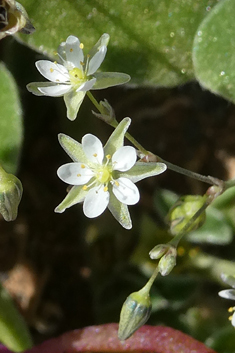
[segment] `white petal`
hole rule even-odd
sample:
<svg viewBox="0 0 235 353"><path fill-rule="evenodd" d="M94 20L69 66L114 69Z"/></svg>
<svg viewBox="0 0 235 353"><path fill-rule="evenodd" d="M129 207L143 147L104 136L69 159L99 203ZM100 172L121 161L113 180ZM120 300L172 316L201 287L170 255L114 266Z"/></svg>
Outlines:
<svg viewBox="0 0 235 353"><path fill-rule="evenodd" d="M113 185L113 192L117 199L122 203L127 205L131 205L136 204L139 200L140 197L138 188L136 186L133 182L126 178L121 177L116 180L115 181Z"/></svg>
<svg viewBox="0 0 235 353"><path fill-rule="evenodd" d="M90 61L89 61L87 74L88 76L93 74L93 73L97 71L97 70L100 66L104 59L107 51L107 47L106 46L102 46L98 52L92 57Z"/></svg>
<svg viewBox="0 0 235 353"><path fill-rule="evenodd" d="M38 87L38 90L42 93L47 96L56 97L62 96L68 92L69 92L72 87L70 85L56 84L54 86L42 87Z"/></svg>
<svg viewBox="0 0 235 353"><path fill-rule="evenodd" d="M77 91L82 91L86 92L90 90L91 90L91 89L94 85L96 81L96 79L94 78L92 79L88 81L87 81L80 86L76 91L79 92Z"/></svg>
<svg viewBox="0 0 235 353"><path fill-rule="evenodd" d="M67 38L66 43L66 53L67 61L74 65L72 66L77 68L82 69L81 61L82 63L84 60L83 50L80 47L80 42L78 38L74 36L71 35Z"/></svg>
<svg viewBox="0 0 235 353"><path fill-rule="evenodd" d="M70 82L68 71L63 65L57 64L54 63L46 60L39 60L41 61L37 61L35 64L39 72L47 79L53 82L59 83L62 82L62 83L66 82Z"/></svg>
<svg viewBox="0 0 235 353"><path fill-rule="evenodd" d="M113 154L112 158L113 168L114 170L123 171L123 172L128 170L132 168L136 161L137 158L136 149L130 146L124 146L120 148Z"/></svg>
<svg viewBox="0 0 235 353"><path fill-rule="evenodd" d="M227 299L235 300L235 290L233 289L226 289L228 290L223 290L218 293L219 296L224 298Z"/></svg>
<svg viewBox="0 0 235 353"><path fill-rule="evenodd" d="M57 170L57 174L61 180L62 180L66 183L72 185L83 185L85 184L93 177L94 173L85 165L81 163L70 163L63 165Z"/></svg>
<svg viewBox="0 0 235 353"><path fill-rule="evenodd" d="M98 216L103 213L107 206L109 202L109 193L108 191L104 191L104 187L103 186L99 186L93 188L89 190L86 197L84 201L83 208L84 214L89 218L94 218Z"/></svg>
<svg viewBox="0 0 235 353"><path fill-rule="evenodd" d="M235 328L235 311L232 316L232 318L231 322L232 326L234 326Z"/></svg>
<svg viewBox="0 0 235 353"><path fill-rule="evenodd" d="M85 134L87 135L83 136L82 141L81 141L83 149L87 157L91 162L96 163L102 164L103 159L104 157L104 153L103 146L100 140L95 136L91 134Z"/></svg>

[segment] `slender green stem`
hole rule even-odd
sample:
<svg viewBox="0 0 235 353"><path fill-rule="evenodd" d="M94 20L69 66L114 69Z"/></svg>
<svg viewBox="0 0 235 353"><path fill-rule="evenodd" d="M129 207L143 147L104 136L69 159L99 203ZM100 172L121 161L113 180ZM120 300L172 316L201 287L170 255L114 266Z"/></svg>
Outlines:
<svg viewBox="0 0 235 353"><path fill-rule="evenodd" d="M229 180L225 182L224 181L224 186L225 190L226 190L231 187L234 187L235 185L235 179L230 179L232 180Z"/></svg>
<svg viewBox="0 0 235 353"><path fill-rule="evenodd" d="M145 286L145 290L146 288L149 292L159 272L159 270L158 266L157 266L154 271L152 275Z"/></svg>
<svg viewBox="0 0 235 353"><path fill-rule="evenodd" d="M182 238L189 230L192 225L197 219L206 209L210 204L211 202L209 196L201 208L192 216L188 222L183 228L169 243L175 247L177 247L179 243L179 242Z"/></svg>
<svg viewBox="0 0 235 353"><path fill-rule="evenodd" d="M166 161L160 157L151 153L144 148L131 134L127 132L125 136L136 148L146 156L151 155L151 161L155 161L153 159L156 161L164 163L167 165L168 169L203 182L207 183L211 185L220 185L222 181L215 178L211 176L205 176L198 173L193 172L178 166ZM90 91L88 91L87 94L90 99L99 112L102 114L102 109L100 105ZM109 123L112 127L116 128L118 124L118 122L114 119ZM234 181L234 186L235 184L235 179Z"/></svg>

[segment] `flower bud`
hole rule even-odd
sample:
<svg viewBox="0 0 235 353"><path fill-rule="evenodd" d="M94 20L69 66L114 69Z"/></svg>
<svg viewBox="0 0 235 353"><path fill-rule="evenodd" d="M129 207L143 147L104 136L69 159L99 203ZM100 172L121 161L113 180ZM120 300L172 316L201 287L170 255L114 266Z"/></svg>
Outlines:
<svg viewBox="0 0 235 353"><path fill-rule="evenodd" d="M8 221L12 221L16 219L18 211L18 206L20 202L22 196L23 188L21 183L19 179L13 175L5 172L1 166L0 168L0 212L5 220Z"/></svg>
<svg viewBox="0 0 235 353"><path fill-rule="evenodd" d="M23 6L19 3L14 0L1 0L0 5L0 39L1 39L8 35L12 35L19 31L24 32L22 33L28 34L33 33L35 29L30 21L26 12Z"/></svg>
<svg viewBox="0 0 235 353"><path fill-rule="evenodd" d="M173 206L170 210L167 216L167 219L170 224L170 230L173 235L179 234L194 215L204 204L206 202L207 196L203 196L195 195L197 196L188 195L180 198ZM205 210L190 226L187 230L187 232L195 230L205 222L206 216Z"/></svg>
<svg viewBox="0 0 235 353"><path fill-rule="evenodd" d="M118 336L120 340L125 340L131 336L138 328L145 324L148 319L150 315L152 306L149 294L150 289L148 283L140 291L130 294L127 298L123 305L120 316L119 328L118 332Z"/></svg>
<svg viewBox="0 0 235 353"><path fill-rule="evenodd" d="M102 112L103 113L97 113L93 111L92 112L95 116L109 124L114 121L116 120L115 115L114 109L112 107L105 98L104 101L100 101L99 105Z"/></svg>
<svg viewBox="0 0 235 353"><path fill-rule="evenodd" d="M170 247L166 254L161 258L158 265L159 271L163 277L169 274L172 270L176 264L177 251L175 247Z"/></svg>
<svg viewBox="0 0 235 353"><path fill-rule="evenodd" d="M156 246L149 252L149 254L150 258L154 260L154 259L158 259L164 255L166 253L170 246L169 244L160 244Z"/></svg>

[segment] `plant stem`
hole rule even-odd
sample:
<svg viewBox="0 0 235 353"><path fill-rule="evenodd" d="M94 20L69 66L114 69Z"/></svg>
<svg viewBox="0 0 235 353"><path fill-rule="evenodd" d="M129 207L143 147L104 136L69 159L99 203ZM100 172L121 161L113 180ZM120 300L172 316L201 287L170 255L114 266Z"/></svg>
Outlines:
<svg viewBox="0 0 235 353"><path fill-rule="evenodd" d="M169 169L176 172L200 181L203 182L207 183L211 185L221 185L222 181L215 178L211 176L205 176L191 171L173 164L165 160L158 156L153 154L145 149L130 133L126 132L125 136L136 148L138 150L143 154L146 156L151 156L150 161L155 162L161 162L166 164L168 168ZM102 114L102 108L101 106L89 90L87 94L91 101L100 113ZM115 128L118 126L118 122L114 119L108 124ZM227 183L228 187L230 187L228 181ZM235 181L234 179L233 186L235 185Z"/></svg>

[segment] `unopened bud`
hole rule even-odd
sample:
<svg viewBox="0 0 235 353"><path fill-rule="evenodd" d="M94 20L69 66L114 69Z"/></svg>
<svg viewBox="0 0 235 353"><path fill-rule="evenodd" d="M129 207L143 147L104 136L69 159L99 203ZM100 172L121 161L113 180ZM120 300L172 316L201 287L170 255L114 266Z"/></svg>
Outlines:
<svg viewBox="0 0 235 353"><path fill-rule="evenodd" d="M149 252L149 254L150 258L154 260L154 259L158 259L164 255L168 250L170 246L169 244L160 244L156 246Z"/></svg>
<svg viewBox="0 0 235 353"><path fill-rule="evenodd" d="M13 175L5 172L1 166L0 169L0 212L5 220L8 221L12 221L16 219L18 211L18 207L22 196L23 188L21 183L19 179Z"/></svg>
<svg viewBox="0 0 235 353"><path fill-rule="evenodd" d="M125 340L131 336L138 328L145 324L148 319L150 315L152 306L149 294L149 288L148 284L139 291L130 294L127 298L122 307L119 324L118 336L120 340Z"/></svg>
<svg viewBox="0 0 235 353"><path fill-rule="evenodd" d="M1 0L0 3L0 39L1 39L8 35L12 35L20 31L26 34L30 34L30 33L34 32L35 29L30 21L26 12L26 11L22 5L14 0Z"/></svg>
<svg viewBox="0 0 235 353"><path fill-rule="evenodd" d="M163 277L169 274L175 266L176 264L177 251L175 247L171 247L167 252L160 260L158 265L159 271Z"/></svg>
<svg viewBox="0 0 235 353"><path fill-rule="evenodd" d="M207 196L200 196L196 195L196 196L187 195L180 198L170 210L167 216L167 219L170 224L170 230L173 235L179 234L195 214L206 202ZM187 232L195 230L199 227L205 222L206 216L205 210L201 215L188 227Z"/></svg>
<svg viewBox="0 0 235 353"><path fill-rule="evenodd" d="M112 107L105 98L104 101L100 101L99 104L101 113L97 113L93 111L92 112L95 116L109 124L114 121L116 120L114 109Z"/></svg>

